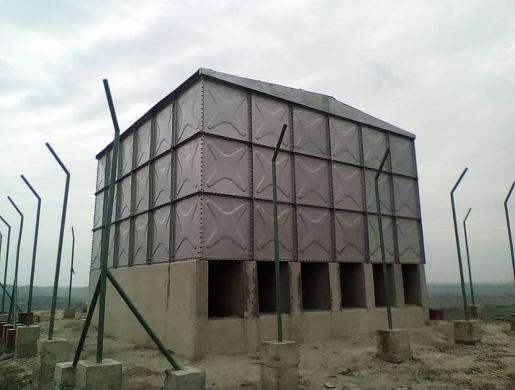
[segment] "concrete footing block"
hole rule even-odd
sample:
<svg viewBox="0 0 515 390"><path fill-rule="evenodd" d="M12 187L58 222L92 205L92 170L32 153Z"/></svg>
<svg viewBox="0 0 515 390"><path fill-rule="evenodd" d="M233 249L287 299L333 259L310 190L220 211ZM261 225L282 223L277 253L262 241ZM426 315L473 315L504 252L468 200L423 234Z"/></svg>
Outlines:
<svg viewBox="0 0 515 390"><path fill-rule="evenodd" d="M54 390L75 390L76 382L76 367L73 366L73 361L58 363L55 368L54 379Z"/></svg>
<svg viewBox="0 0 515 390"><path fill-rule="evenodd" d="M274 341L266 341L262 342L261 355L261 390L267 390L294 389L299 389L299 355L298 344L292 341L284 340L282 342Z"/></svg>
<svg viewBox="0 0 515 390"><path fill-rule="evenodd" d="M122 364L119 362L112 359L103 359L102 363L97 363L83 360L78 362L76 369L76 390L121 390L122 380Z"/></svg>
<svg viewBox="0 0 515 390"><path fill-rule="evenodd" d="M181 370L174 371L170 370L166 370L165 375L164 390L205 390L205 372L197 368L193 367L182 367Z"/></svg>
<svg viewBox="0 0 515 390"><path fill-rule="evenodd" d="M0 323L3 322L8 322L8 314L0 314Z"/></svg>
<svg viewBox="0 0 515 390"><path fill-rule="evenodd" d="M69 361L69 344L66 338L54 338L53 340L39 339L37 341L37 348L38 352L36 365L33 370L33 379L34 389L39 390L54 390L54 384L55 368L58 363Z"/></svg>
<svg viewBox="0 0 515 390"><path fill-rule="evenodd" d="M5 342L6 347L10 350L14 350L15 349L15 345L17 330L16 328L10 328L12 329L8 329L6 335L6 344Z"/></svg>
<svg viewBox="0 0 515 390"><path fill-rule="evenodd" d="M76 309L77 308L71 307L66 307L62 309L62 318L65 319L75 319Z"/></svg>
<svg viewBox="0 0 515 390"><path fill-rule="evenodd" d="M481 307L477 305L469 305L468 308L471 320L472 319L479 319L480 317L480 315Z"/></svg>
<svg viewBox="0 0 515 390"><path fill-rule="evenodd" d="M1 334L2 340L2 344L5 345L6 345L7 339L7 334L8 330L13 329L13 325L9 323L5 324L4 324L2 328L2 336Z"/></svg>
<svg viewBox="0 0 515 390"><path fill-rule="evenodd" d="M515 313L511 313L510 316L510 329L513 331L515 331ZM0 326L1 328L1 324L0 322Z"/></svg>
<svg viewBox="0 0 515 390"><path fill-rule="evenodd" d="M410 345L409 334L407 329L388 329L386 330L378 330L377 332L378 350L376 356L382 360L394 363L400 363L404 361L412 359L412 353Z"/></svg>
<svg viewBox="0 0 515 390"><path fill-rule="evenodd" d="M32 312L22 312L18 313L18 323L26 325L30 325L34 324L34 313Z"/></svg>
<svg viewBox="0 0 515 390"><path fill-rule="evenodd" d="M24 358L33 357L37 356L37 341L39 338L40 330L39 326L33 325L28 326L20 326L17 328L15 344L14 348L15 350L15 358Z"/></svg>
<svg viewBox="0 0 515 390"><path fill-rule="evenodd" d="M478 320L455 320L454 323L454 333L455 343L469 344L473 344L481 341L482 337L481 325Z"/></svg>

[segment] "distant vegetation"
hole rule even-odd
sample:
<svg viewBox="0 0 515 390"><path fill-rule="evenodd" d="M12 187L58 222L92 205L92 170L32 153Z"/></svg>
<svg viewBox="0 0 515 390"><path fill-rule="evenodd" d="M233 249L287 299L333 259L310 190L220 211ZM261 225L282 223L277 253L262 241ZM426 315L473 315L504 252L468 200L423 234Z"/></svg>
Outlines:
<svg viewBox="0 0 515 390"><path fill-rule="evenodd" d="M50 310L52 301L53 287L39 287L35 286L33 289L32 310L35 311L39 311ZM77 288L72 288L71 302L71 306L80 309L86 307L88 296L88 287L79 287ZM17 299L19 307L23 310L27 309L28 298L29 290L29 286L20 286L18 289L18 297ZM68 288L58 288L56 304L57 309L61 309L68 305ZM11 294L12 290L12 286L8 285L6 290ZM6 297L6 302L10 302L8 298Z"/></svg>

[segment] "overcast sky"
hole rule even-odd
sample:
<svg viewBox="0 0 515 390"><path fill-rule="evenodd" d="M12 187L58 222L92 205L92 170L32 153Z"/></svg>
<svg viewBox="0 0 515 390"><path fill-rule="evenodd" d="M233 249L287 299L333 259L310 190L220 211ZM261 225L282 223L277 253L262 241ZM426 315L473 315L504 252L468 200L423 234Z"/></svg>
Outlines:
<svg viewBox="0 0 515 390"><path fill-rule="evenodd" d="M6 197L10 194L26 216L21 255L20 284L28 284L30 269L36 200L19 176L23 173L43 198L36 285L52 285L53 281L65 176L43 143L49 142L72 173L61 279L61 285L67 284L71 249L71 226L76 227L76 286L88 285L96 171L95 155L114 137L101 79L108 77L122 130L126 128L200 67L331 95L343 102L416 134L428 282L459 282L449 192L465 166L470 168L456 194L460 225L469 207L473 207L468 226L474 280L488 282L513 281L503 206L504 199L515 176L514 133L515 105L515 1L410 1L270 0L251 1L231 0L201 1L0 1L0 214L14 226L10 263L14 264L19 218ZM3 280L6 228L0 225L4 238L0 276ZM512 205L515 220L515 198Z"/></svg>

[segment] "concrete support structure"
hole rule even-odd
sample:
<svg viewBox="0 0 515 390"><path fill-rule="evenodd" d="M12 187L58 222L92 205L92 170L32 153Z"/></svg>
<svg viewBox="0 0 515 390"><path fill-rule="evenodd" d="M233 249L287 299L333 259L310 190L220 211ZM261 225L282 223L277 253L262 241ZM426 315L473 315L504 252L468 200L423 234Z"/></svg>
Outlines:
<svg viewBox="0 0 515 390"><path fill-rule="evenodd" d="M510 329L513 331L515 331L515 313L511 313L510 316Z"/></svg>
<svg viewBox="0 0 515 390"><path fill-rule="evenodd" d="M40 332L39 326L33 325L28 326L18 326L17 328L15 344L15 358L24 358L33 357L37 356L37 342L39 338Z"/></svg>
<svg viewBox="0 0 515 390"><path fill-rule="evenodd" d="M205 390L205 372L194 367L182 367L181 370L175 371L170 370L166 370L165 373L164 390Z"/></svg>
<svg viewBox="0 0 515 390"><path fill-rule="evenodd" d="M55 386L54 390L75 390L76 386L76 367L73 367L73 362L67 362L57 363L55 370L54 379Z"/></svg>
<svg viewBox="0 0 515 390"><path fill-rule="evenodd" d="M18 323L22 324L27 325L27 322L30 325L34 324L34 314L33 312L27 313L29 312L22 312L18 313Z"/></svg>
<svg viewBox="0 0 515 390"><path fill-rule="evenodd" d="M6 342L5 344L8 349L13 350L15 349L15 344L17 332L17 329L11 328L13 329L8 329L6 333Z"/></svg>
<svg viewBox="0 0 515 390"><path fill-rule="evenodd" d="M82 360L77 363L76 372L76 390L121 390L122 380L122 364L119 362L112 359L103 359L102 363L96 363L89 361Z"/></svg>
<svg viewBox="0 0 515 390"><path fill-rule="evenodd" d="M69 344L67 340L63 338L54 338L53 340L41 339L38 340L37 345L38 352L36 365L33 370L33 382L35 390L54 390L54 384L55 368L57 363L66 362L69 360Z"/></svg>
<svg viewBox="0 0 515 390"><path fill-rule="evenodd" d="M266 341L262 342L261 357L261 390L299 389L299 358L298 343L291 341L283 340L282 342L274 341Z"/></svg>
<svg viewBox="0 0 515 390"><path fill-rule="evenodd" d="M8 314L7 314L3 313L5 314L0 314L0 323L5 322L9 321L8 320Z"/></svg>
<svg viewBox="0 0 515 390"><path fill-rule="evenodd" d="M66 307L62 309L62 318L65 319L75 319L76 309L77 308L71 307Z"/></svg>
<svg viewBox="0 0 515 390"><path fill-rule="evenodd" d="M482 337L481 325L478 320L455 320L454 323L454 333L455 343L470 344L474 344L481 341Z"/></svg>
<svg viewBox="0 0 515 390"><path fill-rule="evenodd" d="M394 363L398 363L412 359L412 352L410 347L410 343L408 331L405 329L387 329L385 330L378 330L377 333L378 348L377 357L383 360Z"/></svg>
<svg viewBox="0 0 515 390"><path fill-rule="evenodd" d="M469 305L468 308L471 320L472 319L479 319L480 317L481 307L477 305Z"/></svg>
<svg viewBox="0 0 515 390"><path fill-rule="evenodd" d="M6 345L8 332L11 329L13 329L13 325L9 323L7 323L3 325L2 330L2 345Z"/></svg>

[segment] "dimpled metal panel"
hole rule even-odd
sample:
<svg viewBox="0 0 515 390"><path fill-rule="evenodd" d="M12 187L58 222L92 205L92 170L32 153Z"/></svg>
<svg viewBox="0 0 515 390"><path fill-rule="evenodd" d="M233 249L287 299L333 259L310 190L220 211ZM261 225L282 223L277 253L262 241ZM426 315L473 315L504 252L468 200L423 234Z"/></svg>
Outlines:
<svg viewBox="0 0 515 390"><path fill-rule="evenodd" d="M169 103L167 106L157 113L156 118L156 133L155 154L156 156L170 149L172 144L172 135L173 113L173 104Z"/></svg>
<svg viewBox="0 0 515 390"><path fill-rule="evenodd" d="M370 255L370 261L373 263L381 263L382 261L379 233L378 220L377 215L368 215L368 222L369 245ZM394 259L394 249L393 226L393 218L382 215L383 234L385 249L385 258L387 263L393 263Z"/></svg>
<svg viewBox="0 0 515 390"><path fill-rule="evenodd" d="M395 202L396 215L406 217L418 217L417 194L417 188L416 181L414 180L402 177L394 176L393 181L394 186Z"/></svg>
<svg viewBox="0 0 515 390"><path fill-rule="evenodd" d="M108 252L107 265L109 268L113 268L114 251L115 233L116 229L115 228L115 224L112 224L110 229L109 236L109 245Z"/></svg>
<svg viewBox="0 0 515 390"><path fill-rule="evenodd" d="M175 257L177 260L182 259L194 258L199 255L200 247L200 235L201 205L202 198L199 196L194 196L177 202L175 208Z"/></svg>
<svg viewBox="0 0 515 390"><path fill-rule="evenodd" d="M385 132L363 127L363 151L365 167L376 169L378 169L386 151L387 147L387 137ZM388 161L387 161L382 171L389 171L389 165Z"/></svg>
<svg viewBox="0 0 515 390"><path fill-rule="evenodd" d="M140 166L149 160L150 156L150 147L151 125L151 120L148 120L143 124L136 130L135 135L137 138L137 144L136 167Z"/></svg>
<svg viewBox="0 0 515 390"><path fill-rule="evenodd" d="M392 162L392 171L395 173L402 174L408 176L415 177L414 150L414 145L413 140L406 138L390 135L391 160Z"/></svg>
<svg viewBox="0 0 515 390"><path fill-rule="evenodd" d="M192 86L181 94L181 95L177 100L177 142L179 142L202 130L201 127L202 103L202 86L201 82L197 82Z"/></svg>
<svg viewBox="0 0 515 390"><path fill-rule="evenodd" d="M363 214L353 212L335 211L336 235L336 257L337 261L350 262L365 262L365 227Z"/></svg>
<svg viewBox="0 0 515 390"><path fill-rule="evenodd" d="M129 249L130 227L130 220L126 220L119 223L119 226L117 234L118 245L117 262L117 267L127 266L129 262Z"/></svg>
<svg viewBox="0 0 515 390"><path fill-rule="evenodd" d="M297 202L300 204L305 204L323 206L329 206L328 161L326 161L297 155L296 158L296 176Z"/></svg>
<svg viewBox="0 0 515 390"><path fill-rule="evenodd" d="M299 260L316 260L331 261L331 239L330 218L330 213L328 209L322 209L302 206L298 206L298 224L297 231L299 244Z"/></svg>
<svg viewBox="0 0 515 390"><path fill-rule="evenodd" d="M171 199L171 187L170 183L171 179L171 154L167 154L155 161L154 170L154 187L153 202L154 206L159 206L166 203L169 203Z"/></svg>
<svg viewBox="0 0 515 390"><path fill-rule="evenodd" d="M106 183L105 182L106 166L107 158L107 154L103 155L98 161L97 170L97 180L96 191L98 191L105 187Z"/></svg>
<svg viewBox="0 0 515 390"><path fill-rule="evenodd" d="M341 164L334 162L333 165L333 175L334 207L340 209L344 209L360 211L363 209L362 188L361 190L362 180L362 173L360 168L348 165Z"/></svg>
<svg viewBox="0 0 515 390"><path fill-rule="evenodd" d="M120 147L120 164L119 171L121 177L131 172L132 168L133 143L133 134L131 133L121 142Z"/></svg>
<svg viewBox="0 0 515 390"><path fill-rule="evenodd" d="M240 90L206 80L204 87L204 106L205 128L206 132L220 135L241 140L248 140L248 125L247 102L246 93Z"/></svg>
<svg viewBox="0 0 515 390"><path fill-rule="evenodd" d="M134 258L133 265L141 264L145 264L147 261L147 243L148 221L148 214L142 214L135 218L135 222L134 227L135 228L134 235Z"/></svg>
<svg viewBox="0 0 515 390"><path fill-rule="evenodd" d="M135 205L135 214L148 210L149 202L149 168L150 167L146 166L137 171L135 176L136 180Z"/></svg>
<svg viewBox="0 0 515 390"><path fill-rule="evenodd" d="M121 181L119 184L120 190L119 196L120 208L119 206L120 214L117 219L122 219L127 217L130 215L131 199L131 177L129 176Z"/></svg>
<svg viewBox="0 0 515 390"><path fill-rule="evenodd" d="M91 265L91 269L99 269L100 267L101 242L102 236L102 228L99 229L94 231L93 234L92 255Z"/></svg>
<svg viewBox="0 0 515 390"><path fill-rule="evenodd" d="M256 146L254 149L253 173L254 197L271 200L273 199L272 177L272 164L273 150L268 149ZM277 192L278 201L292 202L291 190L292 186L291 181L291 155L286 153L278 153L276 162Z"/></svg>
<svg viewBox="0 0 515 390"><path fill-rule="evenodd" d="M407 219L397 218L397 231L399 239L399 259L400 263L411 264L418 264L422 262L421 257L420 232L420 221Z"/></svg>
<svg viewBox="0 0 515 390"><path fill-rule="evenodd" d="M204 140L203 177L204 190L212 192L235 195L248 196L249 192L249 163L248 146L244 144L222 139L214 138L206 136Z"/></svg>
<svg viewBox="0 0 515 390"><path fill-rule="evenodd" d="M360 164L359 133L358 126L354 123L331 117L330 120L331 152L333 160L355 164Z"/></svg>
<svg viewBox="0 0 515 390"><path fill-rule="evenodd" d="M385 173L381 173L378 180L379 191L380 195L381 203L381 213L388 214L392 214L391 199L390 176ZM366 169L365 172L366 196L367 198L367 211L373 213L377 213L377 208L375 192L375 176L377 171L370 170Z"/></svg>
<svg viewBox="0 0 515 390"><path fill-rule="evenodd" d="M103 218L104 200L104 196L106 192L107 191L103 191L103 192L98 193L95 198L95 209L94 224L94 228L96 228L102 226L103 222Z"/></svg>
<svg viewBox="0 0 515 390"><path fill-rule="evenodd" d="M241 199L216 196L204 196L203 219L203 239L204 245L203 252L205 257L247 258L249 251L249 202Z"/></svg>
<svg viewBox="0 0 515 390"><path fill-rule="evenodd" d="M273 208L273 203L262 201L256 201L254 206L255 208L254 216L255 222L254 236L255 244L255 257L259 259L268 259L270 260L275 258ZM279 241L280 245L280 259L293 259L293 210L290 205L278 204Z"/></svg>
<svg viewBox="0 0 515 390"><path fill-rule="evenodd" d="M161 262L165 262L169 261L169 248L170 226L170 207L166 206L155 211L153 220L154 226L153 232L154 232L153 244L153 248L152 259L153 263Z"/></svg>
<svg viewBox="0 0 515 390"><path fill-rule="evenodd" d="M316 112L296 107L295 106L293 113L293 122L295 142L295 151L312 155L324 157L327 157L327 144L325 118L324 116Z"/></svg>
<svg viewBox="0 0 515 390"><path fill-rule="evenodd" d="M289 112L288 105L282 102L264 97L264 96L252 94L252 122L253 142L257 144L266 145L276 147L280 132L284 124L288 124L289 120ZM290 140L288 136L285 136L282 142L281 149L290 149Z"/></svg>
<svg viewBox="0 0 515 390"><path fill-rule="evenodd" d="M177 167L176 198L180 198L187 195L195 192L200 189L201 155L202 138L196 138L177 149L176 154Z"/></svg>

